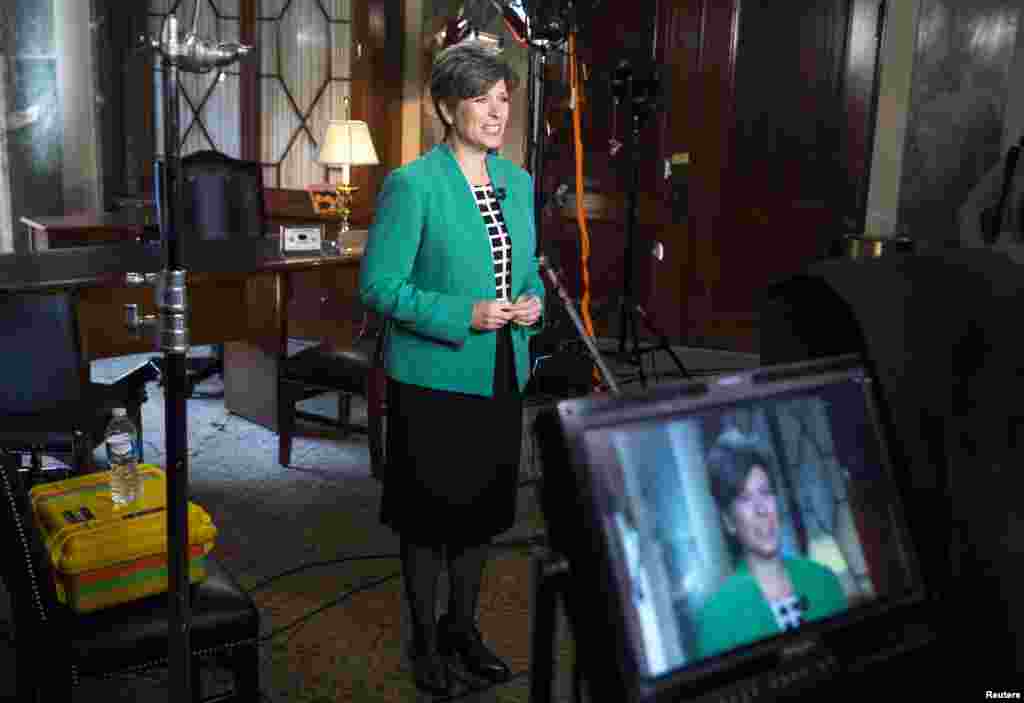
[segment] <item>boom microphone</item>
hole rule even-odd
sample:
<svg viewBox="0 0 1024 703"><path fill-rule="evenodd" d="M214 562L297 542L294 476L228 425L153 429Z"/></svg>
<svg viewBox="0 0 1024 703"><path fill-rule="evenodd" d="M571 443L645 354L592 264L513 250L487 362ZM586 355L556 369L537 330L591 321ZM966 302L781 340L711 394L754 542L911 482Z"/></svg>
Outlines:
<svg viewBox="0 0 1024 703"><path fill-rule="evenodd" d="M157 51L165 61L188 73L205 73L217 68L230 65L250 52L253 47L235 42L216 42L198 37L197 30L201 5L197 0L193 16L191 29L182 38L177 35L177 18L171 13L165 18L160 37L143 38L142 43Z"/></svg>

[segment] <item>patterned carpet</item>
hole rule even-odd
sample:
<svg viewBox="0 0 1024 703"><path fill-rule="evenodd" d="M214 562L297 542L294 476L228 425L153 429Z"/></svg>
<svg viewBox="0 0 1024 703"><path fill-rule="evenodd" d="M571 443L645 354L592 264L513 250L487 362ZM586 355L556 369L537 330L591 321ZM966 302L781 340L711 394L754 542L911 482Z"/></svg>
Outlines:
<svg viewBox="0 0 1024 703"><path fill-rule="evenodd" d="M261 611L263 631L261 685L264 701L322 703L337 701L381 702L431 700L415 692L403 654L409 624L402 604L396 536L377 522L379 485L370 475L365 437L336 439L308 427L293 449L293 468L278 466L276 434L225 411L222 398L213 397L188 400L191 499L208 509L219 529L214 554L253 595ZM544 529L532 482L541 471L531 437L525 437L518 523L497 544L485 575L480 607L480 626L488 642L512 666L514 680L483 692L458 691L455 700L524 703L529 700L529 678L533 553L529 544ZM85 683L76 693L76 699L157 703L168 700L165 672L149 676ZM143 418L145 461L161 465L164 453L163 389L152 383ZM552 689L558 703L571 701L572 641L562 621L557 641L559 667ZM0 700L13 700L15 675L10 657L11 633L0 647ZM141 359L137 356L94 363L93 377L99 379ZM321 397L305 401L320 412L337 408L333 398ZM203 685L213 691L224 684L222 674L204 675ZM215 378L200 390L218 392L220 381ZM750 365L750 359L727 359L731 364ZM0 609L8 608L6 594L0 593Z"/></svg>

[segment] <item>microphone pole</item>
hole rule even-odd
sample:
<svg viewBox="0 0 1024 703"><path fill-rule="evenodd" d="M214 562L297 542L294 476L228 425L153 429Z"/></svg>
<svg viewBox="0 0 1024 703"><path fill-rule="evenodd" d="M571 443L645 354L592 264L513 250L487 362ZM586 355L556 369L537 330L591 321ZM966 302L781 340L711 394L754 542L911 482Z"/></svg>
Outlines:
<svg viewBox="0 0 1024 703"><path fill-rule="evenodd" d="M539 260L541 269L547 276L585 344L592 358L599 369L607 385L613 394L619 395L621 391L614 375L606 363L592 336L588 333L584 324L575 308L567 291L562 284L558 275L548 263L546 256L540 255Z"/></svg>
<svg viewBox="0 0 1024 703"><path fill-rule="evenodd" d="M129 284L154 284L158 316L139 317L137 305L126 305L126 325L133 331L156 325L160 351L164 354L166 446L166 490L168 597L168 656L170 701L191 701L196 688L191 671L189 569L187 393L188 311L183 226L184 218L183 184L180 163L181 151L179 85L179 71L202 73L231 64L250 51L252 47L234 43L215 43L196 36L201 0L195 0L191 30L179 39L177 18L172 12L166 16L160 37L144 41L143 45L161 56L164 162L156 165L163 271L155 274L126 274Z"/></svg>
<svg viewBox="0 0 1024 703"><path fill-rule="evenodd" d="M165 165L161 212L169 215L167 223L161 222L165 279L162 288L168 289L173 280L173 287L180 292L175 302L156 300L166 322L160 342L164 354L165 428L167 483L166 505L168 545L169 626L168 659L171 691L177 689L179 696L191 696L194 685L191 668L189 580L188 567L189 531L187 515L188 474L187 393L188 307L184 250L180 227L183 221L182 185L180 159L179 66L173 61L165 61L162 70L164 105L164 157ZM164 39L171 55L177 50L176 21L172 14L169 18Z"/></svg>
<svg viewBox="0 0 1024 703"><path fill-rule="evenodd" d="M527 150L527 167L533 178L534 188L534 213L537 253L541 251L543 244L542 236L544 205L544 167L545 135L544 96L545 75L547 62L547 50L545 46L538 46L531 43L529 47L528 81L529 91L528 96L529 122Z"/></svg>

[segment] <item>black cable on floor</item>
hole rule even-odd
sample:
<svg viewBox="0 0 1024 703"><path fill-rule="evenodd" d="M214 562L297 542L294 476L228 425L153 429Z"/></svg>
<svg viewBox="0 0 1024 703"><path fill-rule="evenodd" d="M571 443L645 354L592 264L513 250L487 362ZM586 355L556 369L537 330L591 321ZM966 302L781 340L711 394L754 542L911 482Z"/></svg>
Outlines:
<svg viewBox="0 0 1024 703"><path fill-rule="evenodd" d="M471 696L475 696L508 684L518 679L524 678L529 675L529 671L521 671L511 675L507 681L490 685L483 688L470 688L466 691L456 695L438 699L438 703L447 703L464 699Z"/></svg>
<svg viewBox="0 0 1024 703"><path fill-rule="evenodd" d="M269 577L259 582L247 591L250 594L263 588L273 582L281 578L315 568L330 566L353 561L388 559L399 559L399 554L369 554L343 557L322 561L306 563Z"/></svg>
<svg viewBox="0 0 1024 703"><path fill-rule="evenodd" d="M340 596L305 614L287 625L283 626L260 638L259 642L264 643L290 630L295 629L289 637L293 637L298 628L319 614L343 602L356 594L370 589L387 582L400 576L400 572L396 572L383 577L370 581L347 591Z"/></svg>

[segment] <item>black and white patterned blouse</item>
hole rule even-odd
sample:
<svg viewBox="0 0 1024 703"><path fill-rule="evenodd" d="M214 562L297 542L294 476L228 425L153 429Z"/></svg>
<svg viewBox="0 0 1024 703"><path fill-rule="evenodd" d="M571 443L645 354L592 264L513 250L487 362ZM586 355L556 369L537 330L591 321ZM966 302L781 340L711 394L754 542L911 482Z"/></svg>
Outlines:
<svg viewBox="0 0 1024 703"><path fill-rule="evenodd" d="M500 208L500 204L490 184L472 186L474 195L489 236L494 267L497 300L511 301L511 240Z"/></svg>
<svg viewBox="0 0 1024 703"><path fill-rule="evenodd" d="M797 628L802 624L805 607L798 596L794 595L788 597L769 602L778 626L782 631L786 631Z"/></svg>

